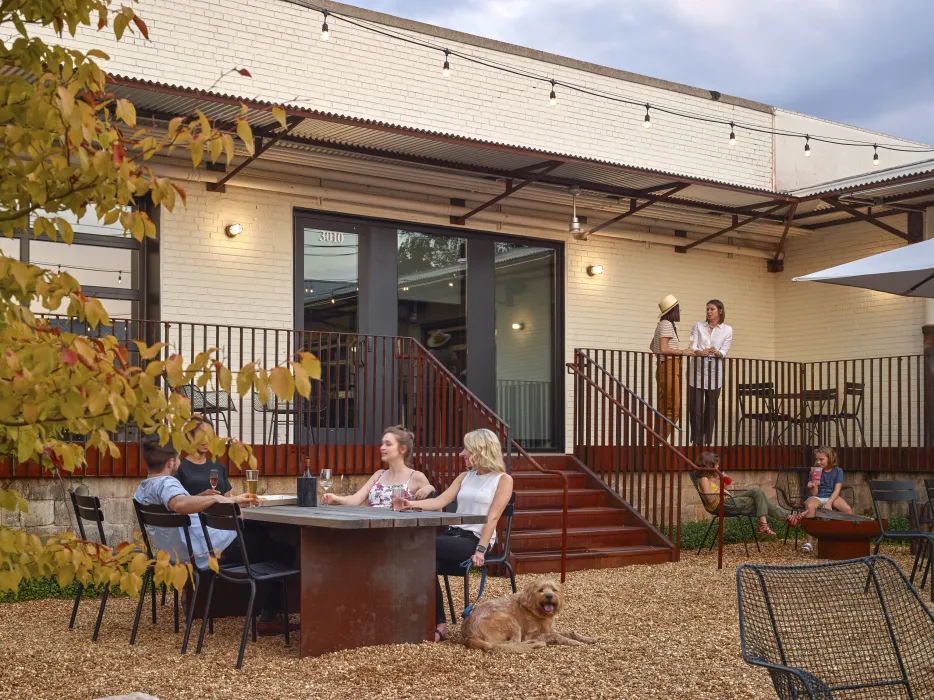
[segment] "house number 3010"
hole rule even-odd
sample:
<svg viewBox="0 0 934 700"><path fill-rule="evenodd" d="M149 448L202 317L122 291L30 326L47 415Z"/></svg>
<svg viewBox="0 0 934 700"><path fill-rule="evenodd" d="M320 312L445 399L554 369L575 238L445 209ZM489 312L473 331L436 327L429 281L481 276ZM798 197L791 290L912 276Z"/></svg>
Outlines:
<svg viewBox="0 0 934 700"><path fill-rule="evenodd" d="M339 232L325 231L320 233L319 242L323 242L344 243L344 232Z"/></svg>

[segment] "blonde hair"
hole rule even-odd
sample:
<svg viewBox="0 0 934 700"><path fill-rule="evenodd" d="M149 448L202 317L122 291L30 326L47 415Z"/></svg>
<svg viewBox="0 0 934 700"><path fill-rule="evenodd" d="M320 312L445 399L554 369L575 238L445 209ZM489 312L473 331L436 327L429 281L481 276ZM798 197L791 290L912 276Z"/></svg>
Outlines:
<svg viewBox="0 0 934 700"><path fill-rule="evenodd" d="M813 453L816 467L816 458L818 454L822 454L826 456L831 468L838 466L837 458L834 448L823 446L818 446Z"/></svg>
<svg viewBox="0 0 934 700"><path fill-rule="evenodd" d="M385 428L384 435L391 435L395 438L400 449L405 446L405 451L403 456L404 464L408 467L413 468L414 460L414 434L401 425Z"/></svg>
<svg viewBox="0 0 934 700"><path fill-rule="evenodd" d="M502 448L499 438L491 431L487 429L479 429L466 433L463 440L464 447L469 453L468 463L472 470L482 469L493 472L506 473L506 467L502 453Z"/></svg>

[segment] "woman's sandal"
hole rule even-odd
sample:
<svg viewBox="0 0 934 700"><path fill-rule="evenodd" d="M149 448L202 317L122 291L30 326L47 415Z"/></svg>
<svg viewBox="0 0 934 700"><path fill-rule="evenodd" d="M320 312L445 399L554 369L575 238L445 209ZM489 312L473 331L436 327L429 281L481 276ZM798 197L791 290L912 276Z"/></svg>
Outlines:
<svg viewBox="0 0 934 700"><path fill-rule="evenodd" d="M771 536L775 536L776 532L770 528L768 524L760 524L757 529L757 533L766 535Z"/></svg>
<svg viewBox="0 0 934 700"><path fill-rule="evenodd" d="M437 643L444 642L449 640L449 636L442 634L440 630L435 629L435 642Z"/></svg>

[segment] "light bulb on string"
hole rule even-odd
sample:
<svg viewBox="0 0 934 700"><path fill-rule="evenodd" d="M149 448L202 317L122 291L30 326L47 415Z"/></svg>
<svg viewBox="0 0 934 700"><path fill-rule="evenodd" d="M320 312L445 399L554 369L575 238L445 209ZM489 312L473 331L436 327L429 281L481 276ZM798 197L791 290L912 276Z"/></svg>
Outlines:
<svg viewBox="0 0 934 700"><path fill-rule="evenodd" d="M321 33L321 40L325 41L329 40L330 36L329 28L327 20L329 13L327 9L322 10L323 16L323 21Z"/></svg>
<svg viewBox="0 0 934 700"><path fill-rule="evenodd" d="M555 91L555 86L556 82L553 78L550 82L551 82L551 90L549 98L550 104L551 106L555 106L557 103L557 99Z"/></svg>
<svg viewBox="0 0 934 700"><path fill-rule="evenodd" d="M444 49L445 59L443 65L442 74L445 78L450 76L450 66L448 58L450 53L448 49Z"/></svg>
<svg viewBox="0 0 934 700"><path fill-rule="evenodd" d="M880 161L878 153L878 148L877 144L874 144L873 147L874 149L873 158L872 162L874 166L878 166Z"/></svg>
<svg viewBox="0 0 934 700"><path fill-rule="evenodd" d="M122 271L118 271L118 281L117 279L118 284L122 284Z"/></svg>
<svg viewBox="0 0 934 700"><path fill-rule="evenodd" d="M736 138L734 130L734 123L730 121L731 130L729 136L729 144L731 147L736 145Z"/></svg>
<svg viewBox="0 0 934 700"><path fill-rule="evenodd" d="M651 128L651 124L649 112L650 105L647 103L645 106L646 112L643 124L644 128L647 129Z"/></svg>
<svg viewBox="0 0 934 700"><path fill-rule="evenodd" d="M804 154L807 159L811 156L811 150L809 144L809 135L806 135L805 140L806 138L806 142L804 148Z"/></svg>

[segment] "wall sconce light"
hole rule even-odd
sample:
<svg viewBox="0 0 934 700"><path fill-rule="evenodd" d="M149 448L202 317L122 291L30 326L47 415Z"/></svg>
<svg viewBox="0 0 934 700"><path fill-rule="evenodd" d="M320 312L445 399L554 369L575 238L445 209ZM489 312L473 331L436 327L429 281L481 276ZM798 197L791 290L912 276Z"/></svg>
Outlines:
<svg viewBox="0 0 934 700"><path fill-rule="evenodd" d="M525 326L524 322L516 322L511 324L512 329L517 331L522 330L524 330Z"/></svg>
<svg viewBox="0 0 934 700"><path fill-rule="evenodd" d="M594 276L602 274L604 270L602 265L592 265L587 267L586 271L589 276Z"/></svg>
<svg viewBox="0 0 934 700"><path fill-rule="evenodd" d="M237 236L243 232L243 228L242 224L238 223L233 223L235 224L230 224L225 227L225 232L227 236L233 238Z"/></svg>

